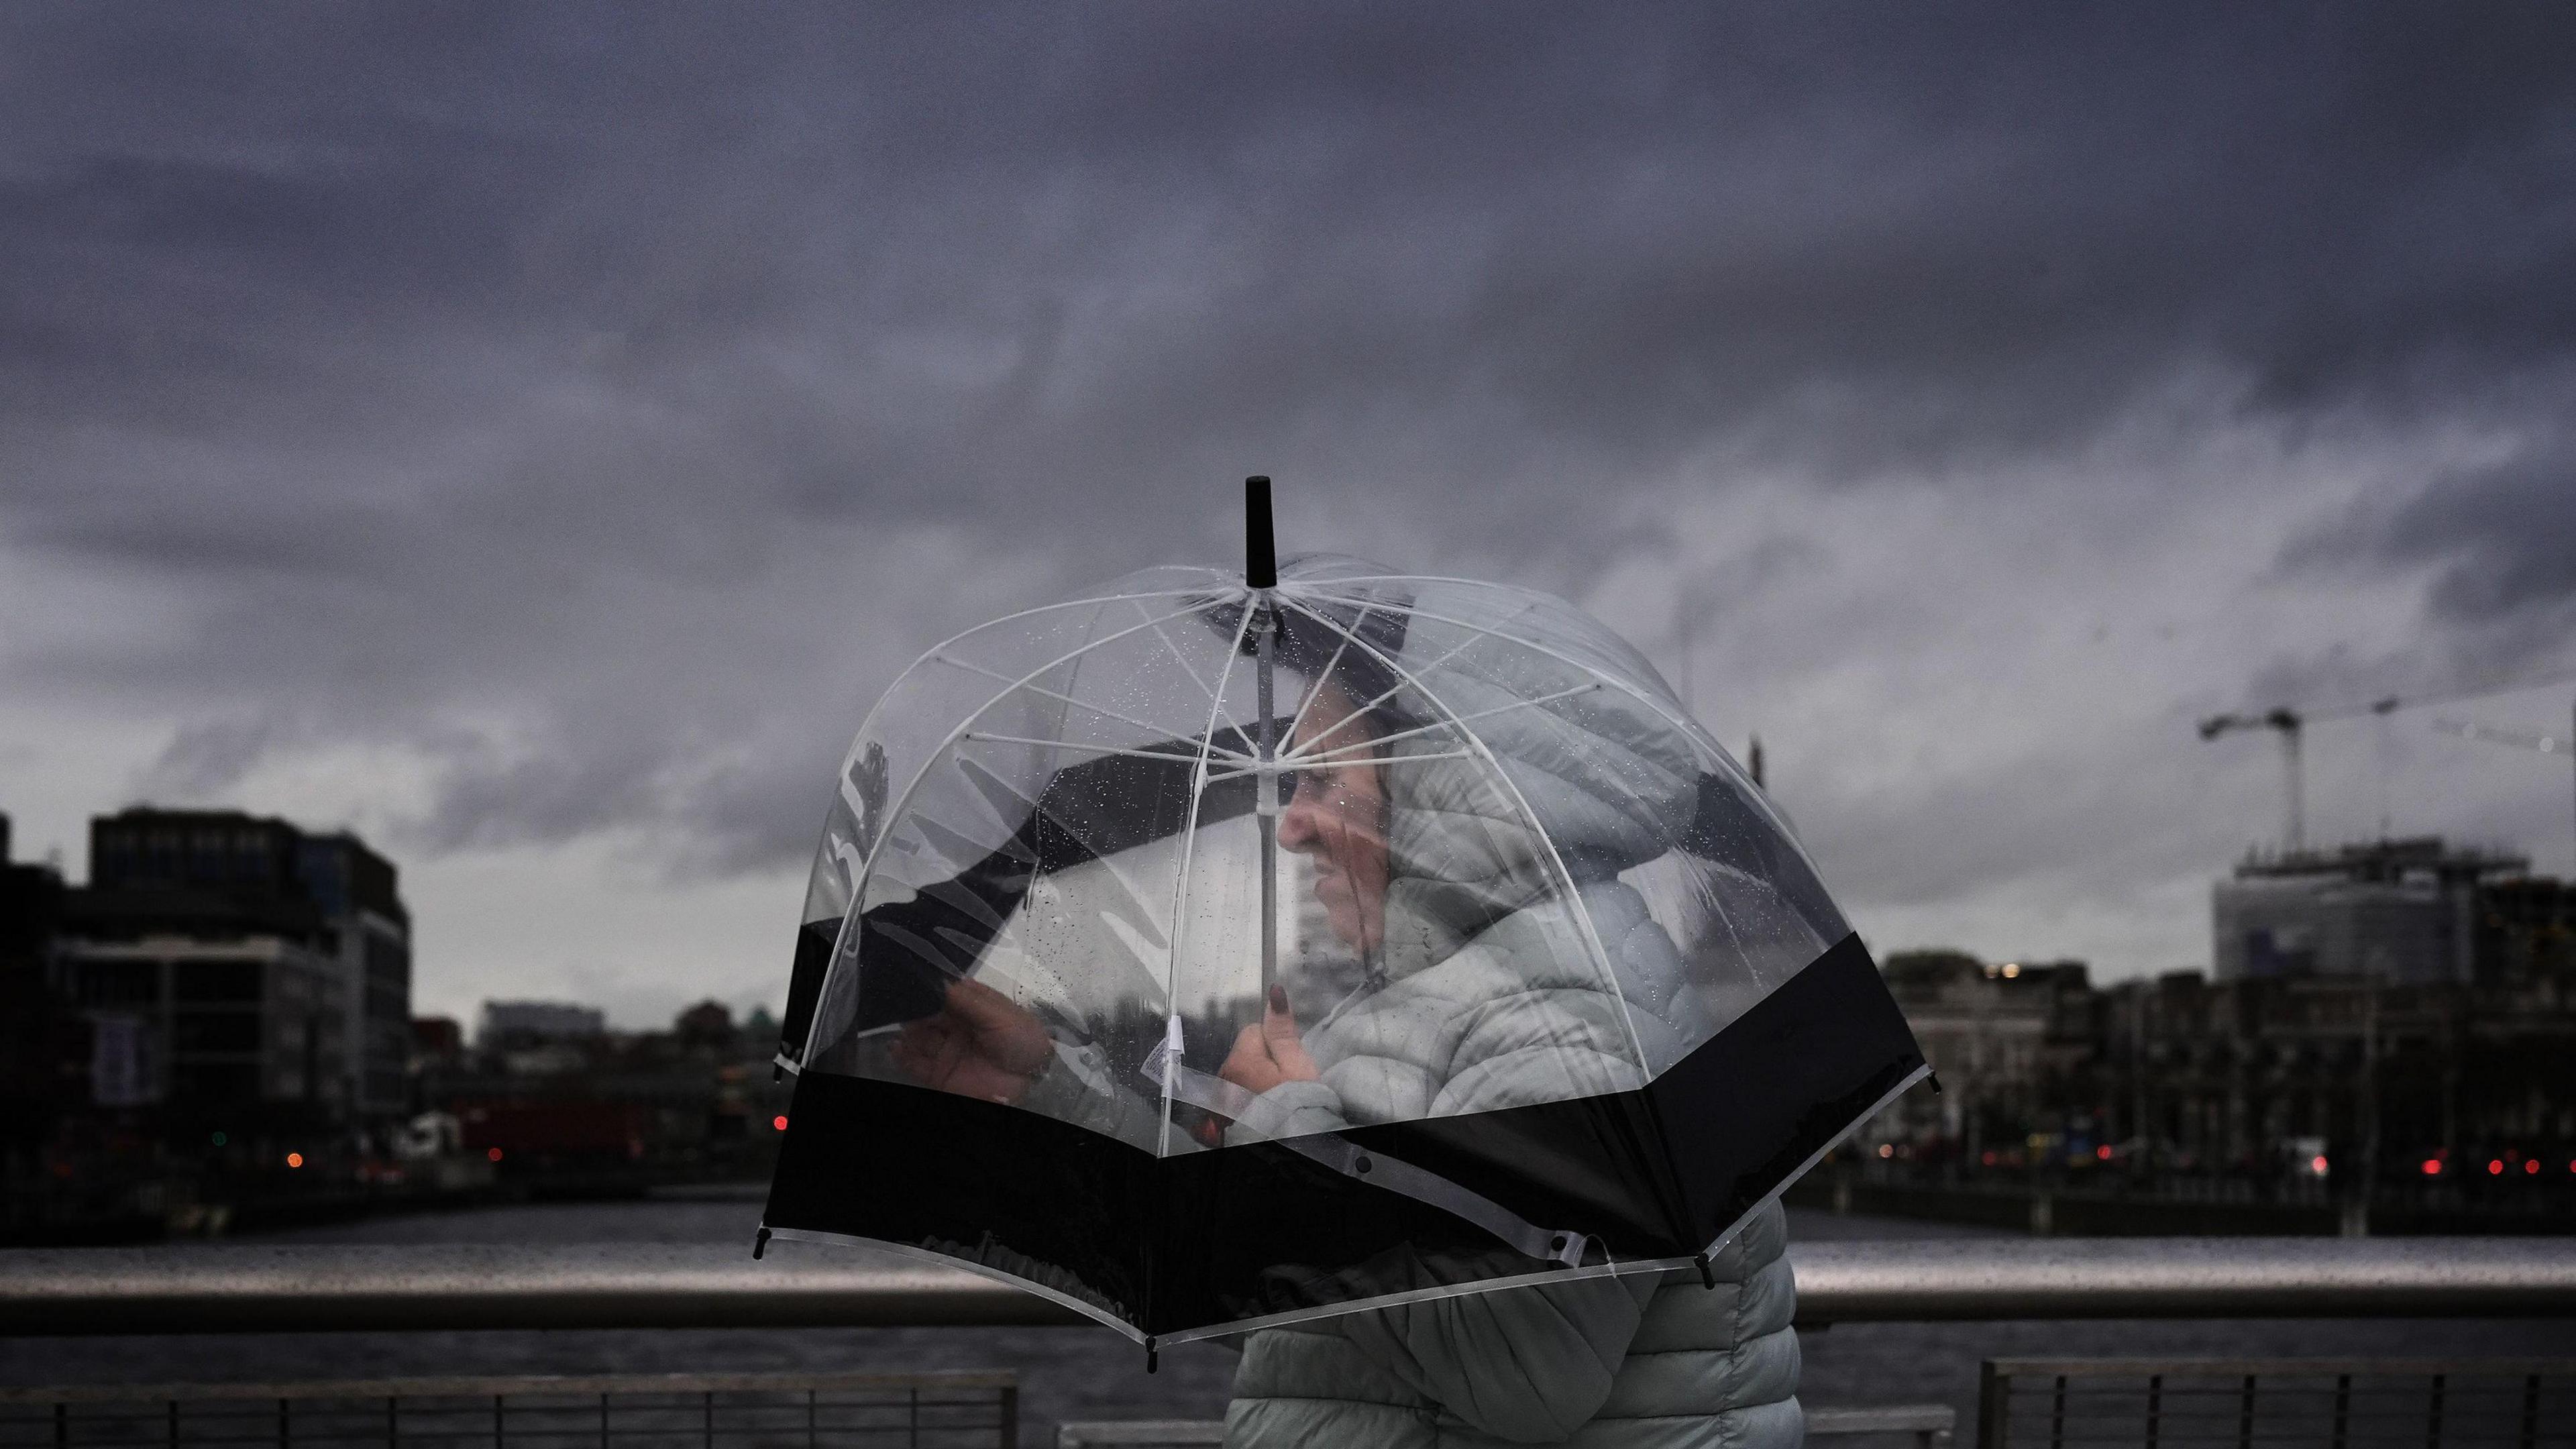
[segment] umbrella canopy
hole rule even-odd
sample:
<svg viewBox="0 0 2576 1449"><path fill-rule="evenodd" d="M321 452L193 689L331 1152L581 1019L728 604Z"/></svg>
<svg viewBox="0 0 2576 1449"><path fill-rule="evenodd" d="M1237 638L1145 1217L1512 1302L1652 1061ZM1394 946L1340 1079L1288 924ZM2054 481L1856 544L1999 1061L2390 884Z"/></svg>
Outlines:
<svg viewBox="0 0 2576 1449"><path fill-rule="evenodd" d="M799 1076L762 1234L863 1241L957 1261L1069 1303L1151 1345L1404 1300L1698 1261L1845 1133L1928 1070L1874 967L1781 818L1627 643L1559 598L1503 585L1405 575L1349 558L1256 559L1246 572L1163 567L968 631L921 656L868 716L840 772L809 887L779 1061Z"/></svg>

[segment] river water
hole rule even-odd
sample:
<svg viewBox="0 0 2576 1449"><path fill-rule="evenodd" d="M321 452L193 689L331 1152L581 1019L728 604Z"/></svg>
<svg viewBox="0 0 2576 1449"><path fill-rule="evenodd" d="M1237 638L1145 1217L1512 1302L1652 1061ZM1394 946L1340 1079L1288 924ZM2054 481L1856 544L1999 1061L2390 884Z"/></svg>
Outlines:
<svg viewBox="0 0 2576 1449"><path fill-rule="evenodd" d="M1211 1344L1186 1345L1163 1354L1159 1373L1146 1375L1140 1350L1104 1328L1029 1329L821 1329L674 1331L523 1331L0 1340L0 1383L188 1381L457 1374L1009 1368L1021 1375L1025 1444L1051 1446L1059 1419L1221 1418L1235 1355ZM2258 1357L2576 1355L2576 1318L2537 1322L2302 1321L1942 1324L1849 1324L1803 1335L1803 1399L1812 1406L1948 1401L1959 1410L1962 1444L1972 1442L1978 1364L1990 1356L2180 1354ZM749 1242L760 1208L756 1195L607 1204L539 1204L398 1217L264 1235L259 1241L329 1243L508 1242ZM1981 1229L1792 1210L1793 1239L1913 1239L1981 1234ZM772 1253L846 1250L777 1243Z"/></svg>

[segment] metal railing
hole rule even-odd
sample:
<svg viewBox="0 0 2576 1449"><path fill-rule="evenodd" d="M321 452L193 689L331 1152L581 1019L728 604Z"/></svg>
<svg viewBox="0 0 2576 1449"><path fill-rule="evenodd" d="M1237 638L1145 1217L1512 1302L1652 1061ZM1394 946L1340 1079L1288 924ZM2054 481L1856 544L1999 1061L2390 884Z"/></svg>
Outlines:
<svg viewBox="0 0 2576 1449"><path fill-rule="evenodd" d="M1909 1435L1920 1449L1951 1449L1957 1413L1948 1404L1907 1404L1829 1408L1808 1407L1804 1416L1808 1438L1858 1436Z"/></svg>
<svg viewBox="0 0 2576 1449"><path fill-rule="evenodd" d="M1919 1449L1950 1449L1955 1425L1955 1411L1946 1404L1918 1404L1806 1410L1804 1419L1808 1438L1895 1435L1911 1435ZM1223 1421L1152 1420L1068 1422L1059 1425L1055 1449L1147 1449L1151 1446L1191 1446L1202 1449L1223 1443Z"/></svg>
<svg viewBox="0 0 2576 1449"><path fill-rule="evenodd" d="M195 1244L147 1248L0 1250L0 1335L551 1328L1042 1325L1082 1322L1070 1309L960 1269L913 1265L853 1251L775 1244L764 1262L725 1246L274 1246ZM1792 1245L1801 1322L2264 1317L2576 1317L2576 1237L2445 1239L1993 1239Z"/></svg>
<svg viewBox="0 0 2576 1449"><path fill-rule="evenodd" d="M1134 1421L1070 1421L1059 1424L1054 1449L1150 1449L1154 1446L1184 1446L1188 1449L1203 1449L1223 1443L1224 1421L1180 1420L1138 1420Z"/></svg>
<svg viewBox="0 0 2576 1449"><path fill-rule="evenodd" d="M2499 1446L2526 1449L2576 1444L2576 1360L1999 1359L1983 1364L1979 1397L1979 1449L2074 1449L2090 1445L2142 1445L2149 1449L2194 1449L2194 1445L2254 1449L2291 1445L2357 1449L2379 1445L2457 1449Z"/></svg>
<svg viewBox="0 0 2576 1449"><path fill-rule="evenodd" d="M476 1449L958 1449L1016 1445L1019 1431L1016 1376L1006 1371L912 1374L826 1373L464 1377L0 1389L0 1449Z"/></svg>

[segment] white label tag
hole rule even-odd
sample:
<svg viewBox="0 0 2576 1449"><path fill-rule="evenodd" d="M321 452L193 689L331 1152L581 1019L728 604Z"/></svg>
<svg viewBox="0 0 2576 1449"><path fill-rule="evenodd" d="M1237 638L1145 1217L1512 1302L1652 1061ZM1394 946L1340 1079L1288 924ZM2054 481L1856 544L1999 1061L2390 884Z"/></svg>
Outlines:
<svg viewBox="0 0 2576 1449"><path fill-rule="evenodd" d="M1151 1051L1140 1065L1140 1071L1147 1079L1155 1082L1169 1092L1174 1072L1184 1059L1184 1031L1181 1018L1175 1013L1168 1016L1165 1035L1161 1043Z"/></svg>

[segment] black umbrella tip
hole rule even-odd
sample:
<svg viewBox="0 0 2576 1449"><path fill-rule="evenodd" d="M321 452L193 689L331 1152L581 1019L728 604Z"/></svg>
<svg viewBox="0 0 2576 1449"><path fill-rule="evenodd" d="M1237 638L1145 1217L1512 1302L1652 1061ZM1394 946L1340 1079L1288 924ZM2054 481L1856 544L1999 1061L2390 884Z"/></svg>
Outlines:
<svg viewBox="0 0 2576 1449"><path fill-rule="evenodd" d="M1246 578L1249 586L1258 589L1274 588L1277 583L1276 552L1271 509L1270 480L1266 475L1253 475L1245 479L1247 557Z"/></svg>

